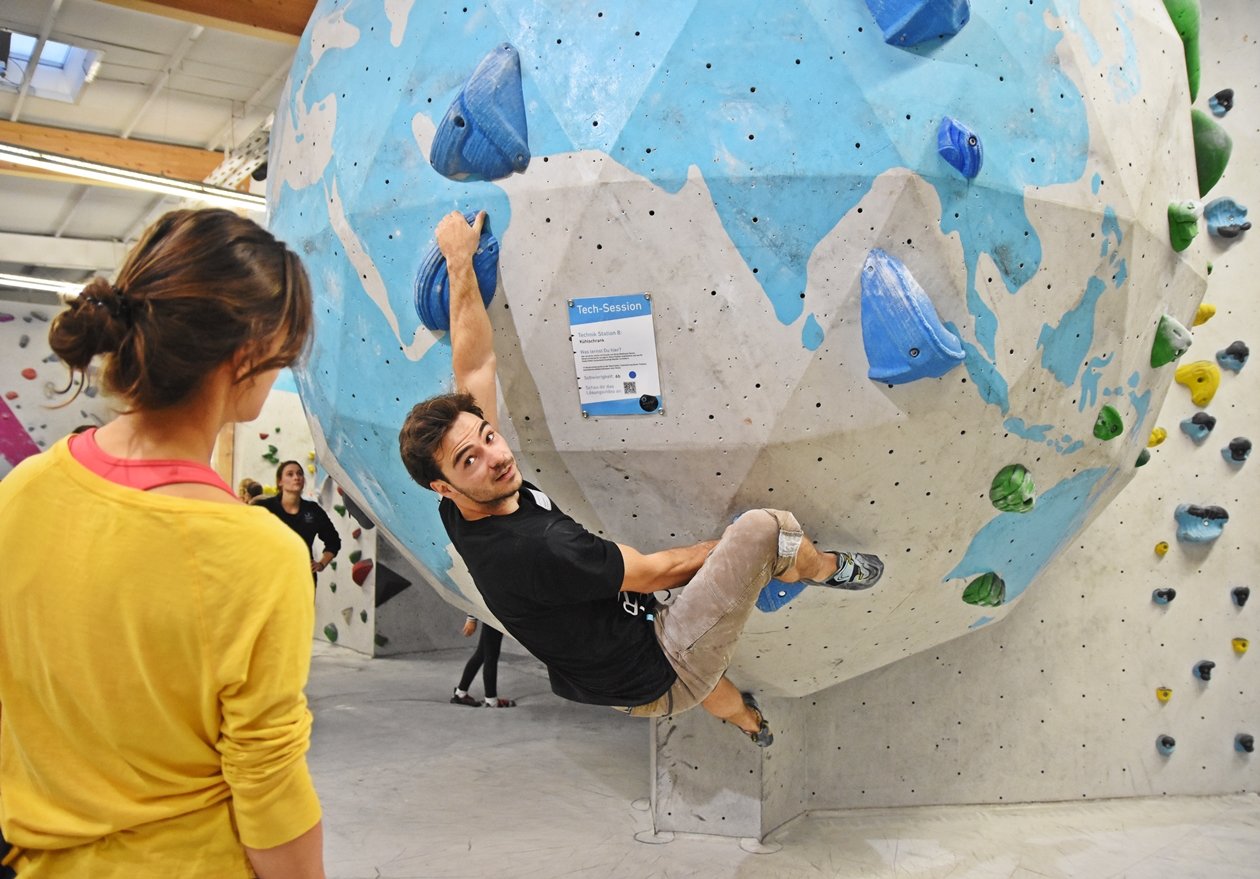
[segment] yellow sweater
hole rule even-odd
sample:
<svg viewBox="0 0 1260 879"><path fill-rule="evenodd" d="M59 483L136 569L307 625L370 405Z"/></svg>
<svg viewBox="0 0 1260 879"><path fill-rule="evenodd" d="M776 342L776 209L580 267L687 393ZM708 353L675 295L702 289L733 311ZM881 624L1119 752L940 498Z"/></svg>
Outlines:
<svg viewBox="0 0 1260 879"><path fill-rule="evenodd" d="M8 841L23 850L21 876L162 877L252 877L242 846L272 848L309 830L321 817L306 763L311 718L303 692L309 669L313 615L309 563L302 539L262 508L172 497L115 485L75 462L64 440L49 451L26 460L0 482L0 828Z"/></svg>

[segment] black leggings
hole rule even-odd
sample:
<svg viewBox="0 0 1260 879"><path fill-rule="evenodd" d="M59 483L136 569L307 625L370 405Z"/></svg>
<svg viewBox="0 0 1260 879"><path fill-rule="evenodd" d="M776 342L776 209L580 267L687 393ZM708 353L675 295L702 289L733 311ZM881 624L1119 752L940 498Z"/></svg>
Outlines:
<svg viewBox="0 0 1260 879"><path fill-rule="evenodd" d="M499 630L482 622L478 624L481 628L478 646L466 665L458 689L468 691L479 669L481 668L486 699L497 699L497 668L503 635Z"/></svg>

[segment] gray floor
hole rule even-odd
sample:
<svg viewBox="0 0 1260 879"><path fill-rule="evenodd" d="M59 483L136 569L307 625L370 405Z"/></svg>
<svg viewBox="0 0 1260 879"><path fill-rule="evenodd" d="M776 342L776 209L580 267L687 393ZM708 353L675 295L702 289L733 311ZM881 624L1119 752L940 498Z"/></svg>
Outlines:
<svg viewBox="0 0 1260 879"><path fill-rule="evenodd" d="M315 735L310 760L325 811L326 853L330 879L411 879L417 877L809 877L913 877L917 879L995 879L999 877L1202 879L1260 877L1260 798L1249 795L993 807L943 807L813 814L796 819L767 838L772 854L747 852L736 839L682 836L662 845L635 841L652 835L648 811L648 735L646 723L552 697L542 668L530 658L505 654L500 665L500 694L520 700L515 710L474 709L448 704L450 692L471 649L375 660L317 643L309 691L315 716Z"/></svg>

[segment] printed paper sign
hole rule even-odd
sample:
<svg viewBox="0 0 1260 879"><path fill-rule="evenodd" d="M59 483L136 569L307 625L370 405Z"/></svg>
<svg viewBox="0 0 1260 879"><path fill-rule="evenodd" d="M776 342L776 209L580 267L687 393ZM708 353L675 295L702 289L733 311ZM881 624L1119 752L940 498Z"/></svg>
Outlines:
<svg viewBox="0 0 1260 879"><path fill-rule="evenodd" d="M570 331L583 416L644 414L661 411L662 405L650 294L630 295L569 300Z"/></svg>

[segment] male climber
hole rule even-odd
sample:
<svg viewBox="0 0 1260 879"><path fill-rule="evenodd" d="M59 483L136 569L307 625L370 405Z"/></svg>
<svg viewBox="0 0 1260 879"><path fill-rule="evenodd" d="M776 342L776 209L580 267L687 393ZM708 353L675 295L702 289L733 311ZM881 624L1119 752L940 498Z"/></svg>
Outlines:
<svg viewBox="0 0 1260 879"><path fill-rule="evenodd" d="M770 579L846 589L867 589L878 581L884 566L874 554L817 551L790 512L757 509L742 514L717 540L646 554L594 535L559 510L546 493L522 479L512 453L499 433L496 406L496 362L490 321L478 291L473 262L485 216L481 212L471 224L457 211L439 221L436 242L447 262L450 307L449 326L456 393L440 395L415 405L400 431L401 458L415 482L440 494L439 512L452 543L465 562L488 608L517 640L547 666L553 692L571 701L616 707L634 716L663 716L701 705L711 714L738 727L762 748L774 739L752 695L742 694L724 674L758 594ZM685 585L676 599L650 616L641 614L633 593L647 594Z"/></svg>

